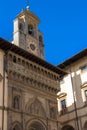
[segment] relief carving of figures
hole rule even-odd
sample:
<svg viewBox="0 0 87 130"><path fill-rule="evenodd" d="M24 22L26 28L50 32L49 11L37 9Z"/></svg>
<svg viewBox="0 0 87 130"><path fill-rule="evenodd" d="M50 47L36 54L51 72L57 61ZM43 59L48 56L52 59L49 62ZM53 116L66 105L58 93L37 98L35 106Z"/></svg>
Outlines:
<svg viewBox="0 0 87 130"><path fill-rule="evenodd" d="M30 109L30 113L35 114L39 114L39 110L40 110L38 102L35 102L31 104Z"/></svg>
<svg viewBox="0 0 87 130"><path fill-rule="evenodd" d="M32 99L30 99L26 106L26 111L31 114L41 116L43 117L46 116L44 108L43 109L42 103L38 100L40 99L34 98Z"/></svg>

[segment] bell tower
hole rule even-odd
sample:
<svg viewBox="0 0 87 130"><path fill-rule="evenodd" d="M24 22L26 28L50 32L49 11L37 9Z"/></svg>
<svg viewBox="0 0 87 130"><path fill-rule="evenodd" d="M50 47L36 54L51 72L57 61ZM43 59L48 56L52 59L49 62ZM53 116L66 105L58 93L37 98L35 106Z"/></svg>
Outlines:
<svg viewBox="0 0 87 130"><path fill-rule="evenodd" d="M40 21L36 15L32 13L29 9L29 7L28 5L26 10L22 10L22 11L17 17L14 21L14 36L13 43L18 46L27 51L34 54L35 55L43 59L44 59L44 49L43 36L41 32L40 32L38 28L38 23L39 25Z"/></svg>

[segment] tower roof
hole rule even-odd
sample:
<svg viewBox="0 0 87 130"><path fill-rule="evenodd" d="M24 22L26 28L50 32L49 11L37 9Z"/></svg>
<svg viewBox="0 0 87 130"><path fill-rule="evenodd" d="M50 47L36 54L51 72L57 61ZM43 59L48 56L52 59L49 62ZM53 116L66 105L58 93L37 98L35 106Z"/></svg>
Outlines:
<svg viewBox="0 0 87 130"><path fill-rule="evenodd" d="M19 13L17 17L20 18L23 16L31 17L36 20L39 25L40 21L38 17L33 13L29 10L24 10L24 8L20 14Z"/></svg>

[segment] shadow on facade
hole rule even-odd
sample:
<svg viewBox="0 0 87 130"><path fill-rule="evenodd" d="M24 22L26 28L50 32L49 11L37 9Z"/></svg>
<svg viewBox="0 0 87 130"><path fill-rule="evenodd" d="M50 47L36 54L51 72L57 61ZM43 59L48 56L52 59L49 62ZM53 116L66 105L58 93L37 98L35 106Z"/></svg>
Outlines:
<svg viewBox="0 0 87 130"><path fill-rule="evenodd" d="M82 120L83 119L87 116L85 115L84 114L85 109L87 109L87 103L83 102L83 106L76 108L74 108L74 103L70 106L63 109L59 112L59 116L58 116L61 121L60 123L61 123L63 127L62 128L61 130L87 130L87 119L84 124ZM74 125L73 126L69 125L71 122L74 122ZM80 112L83 112L83 115L79 115ZM80 126L77 126L78 125Z"/></svg>
<svg viewBox="0 0 87 130"><path fill-rule="evenodd" d="M65 107L62 106L62 109L59 114L59 118L61 118L62 123L63 121L62 126L63 126L61 130L87 130L87 121L85 121L85 124L82 119L87 115L84 115L84 111L86 110L87 104L87 97L86 93L87 87L87 81L86 83L84 79L84 83L81 78L81 74L75 73L75 74L73 77L70 71L71 82L72 88L73 99L74 103L72 103L72 105L68 107L65 104ZM74 125L75 126L71 126L67 125L71 122L75 122L77 123L74 123ZM65 97L65 101L67 99L67 101L70 100L66 98ZM82 100L85 99L84 101ZM80 114L81 112L81 116ZM70 123L72 124L73 124L73 123ZM67 89L67 86L66 87Z"/></svg>

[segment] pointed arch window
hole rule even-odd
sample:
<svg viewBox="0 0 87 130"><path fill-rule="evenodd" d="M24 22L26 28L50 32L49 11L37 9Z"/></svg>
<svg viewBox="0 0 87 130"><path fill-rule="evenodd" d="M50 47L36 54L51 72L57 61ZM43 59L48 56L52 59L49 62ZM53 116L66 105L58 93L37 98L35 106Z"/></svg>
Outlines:
<svg viewBox="0 0 87 130"><path fill-rule="evenodd" d="M19 30L23 31L23 24L21 22L19 25Z"/></svg>
<svg viewBox="0 0 87 130"><path fill-rule="evenodd" d="M20 107L20 96L14 96L13 101L13 108L18 109L19 111Z"/></svg>
<svg viewBox="0 0 87 130"><path fill-rule="evenodd" d="M28 34L31 34L29 35L34 36L34 30L33 25L28 25Z"/></svg>

